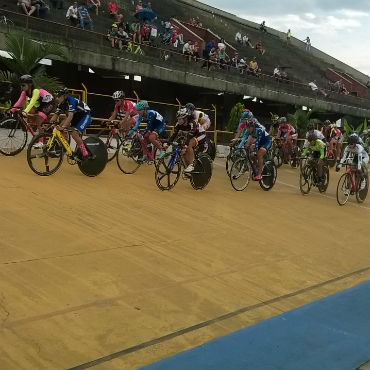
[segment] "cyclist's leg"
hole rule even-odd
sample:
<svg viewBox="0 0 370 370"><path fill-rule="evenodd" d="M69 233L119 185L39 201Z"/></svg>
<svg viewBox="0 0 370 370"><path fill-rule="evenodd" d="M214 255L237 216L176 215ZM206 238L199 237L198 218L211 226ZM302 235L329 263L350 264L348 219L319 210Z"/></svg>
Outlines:
<svg viewBox="0 0 370 370"><path fill-rule="evenodd" d="M257 175L259 178L262 174L263 164L263 158L267 152L267 151L264 147L260 147L257 152Z"/></svg>
<svg viewBox="0 0 370 370"><path fill-rule="evenodd" d="M81 136L86 128L90 125L91 121L91 114L87 114L75 125L71 124L75 129L72 133L72 137L81 151L82 155L84 157L88 156L88 152L85 146L81 137Z"/></svg>
<svg viewBox="0 0 370 370"><path fill-rule="evenodd" d="M198 140L196 138L192 138L189 143L184 154L185 165L190 166L194 161L194 148L196 148L198 144Z"/></svg>
<svg viewBox="0 0 370 370"><path fill-rule="evenodd" d="M323 177L323 160L319 158L317 162L317 165L318 175L321 180Z"/></svg>
<svg viewBox="0 0 370 370"><path fill-rule="evenodd" d="M342 138L341 138L337 141L336 146L337 158L339 161L341 157L342 147Z"/></svg>

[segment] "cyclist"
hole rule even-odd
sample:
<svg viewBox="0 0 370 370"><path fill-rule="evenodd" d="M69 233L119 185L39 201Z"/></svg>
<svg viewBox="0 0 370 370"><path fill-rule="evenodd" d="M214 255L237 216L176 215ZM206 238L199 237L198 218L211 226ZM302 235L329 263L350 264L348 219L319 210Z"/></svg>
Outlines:
<svg viewBox="0 0 370 370"><path fill-rule="evenodd" d="M337 127L335 124L330 124L327 129L326 132L326 138L328 145L328 150L332 153L335 147L337 154L337 160L339 161L341 157L341 151L343 139L343 136L341 132Z"/></svg>
<svg viewBox="0 0 370 370"><path fill-rule="evenodd" d="M63 130L71 126L75 129L72 132L72 137L76 143L81 152L83 157L85 158L89 156L89 154L82 140L81 136L84 130L90 125L91 121L91 113L90 109L87 104L77 99L70 96L67 87L62 87L56 91L56 101L58 102L58 106L54 116L51 118L50 123L55 122L60 114L66 114L66 118L58 125L58 129Z"/></svg>
<svg viewBox="0 0 370 370"><path fill-rule="evenodd" d="M35 88L32 76L30 75L22 75L20 78L20 82L22 91L18 100L13 106L10 112L13 113L23 104L26 99L31 99L23 111L26 114L30 113L32 114L36 114L35 118L35 122L37 126L37 131L38 133L42 132L42 125L47 119L47 115L52 111L54 104L54 100L52 95L47 90ZM35 147L41 146L44 144L40 142L36 144L35 143Z"/></svg>
<svg viewBox="0 0 370 370"><path fill-rule="evenodd" d="M317 136L315 132L309 132L307 138L308 144L305 148L302 153L303 158L307 155L308 151L312 151L313 153L313 158L318 159L317 164L317 170L319 178L321 183L325 180L323 177L323 168L324 160L326 153L326 145L322 140L317 138Z"/></svg>
<svg viewBox="0 0 370 370"><path fill-rule="evenodd" d="M193 103L187 103L185 106L193 115L195 122L200 124L204 129L204 130L208 130L211 125L211 122L209 116L203 112L198 110L197 111Z"/></svg>
<svg viewBox="0 0 370 370"><path fill-rule="evenodd" d="M257 126L253 120L251 120L246 122L246 129L242 139L238 146L239 151L244 145L246 149L256 154L257 158L257 174L254 178L254 180L262 180L263 158L272 144L272 140L268 133L263 129Z"/></svg>
<svg viewBox="0 0 370 370"><path fill-rule="evenodd" d="M158 157L160 160L165 155L165 151L159 137L164 131L166 127L166 123L163 116L156 111L150 109L147 101L143 100L136 103L136 110L137 114L136 122L134 126L128 133L129 137L136 129L137 131L143 119L148 123L142 135L145 143L148 139L148 141L155 147L160 151ZM144 155L140 160L144 161L148 158Z"/></svg>
<svg viewBox="0 0 370 370"><path fill-rule="evenodd" d="M278 120L279 126L276 139L277 138L282 140L282 146L286 160L289 160L290 153L292 153L293 149L293 141L297 139L298 135L295 130L293 126L289 123L287 121L286 117L280 117Z"/></svg>
<svg viewBox="0 0 370 370"><path fill-rule="evenodd" d="M307 130L306 137L303 147L306 148L309 144L308 138L309 134L314 133L316 136L316 138L326 143L326 139L322 132L316 129L315 128L315 124L310 122L307 126Z"/></svg>
<svg viewBox="0 0 370 370"><path fill-rule="evenodd" d="M279 126L278 119L279 121L279 116L276 114L270 112L271 117L271 121L270 130L268 131L270 136L276 135L278 131Z"/></svg>
<svg viewBox="0 0 370 370"><path fill-rule="evenodd" d="M254 116L252 112L248 109L244 109L242 112L238 127L237 132L232 142L235 142L244 132L246 128L246 124L249 122L253 122L256 126L264 130L265 130L265 128Z"/></svg>
<svg viewBox="0 0 370 370"><path fill-rule="evenodd" d="M363 147L364 149L365 147L365 145L363 141L359 135L356 131L355 131L351 133L351 135L355 135L357 138L357 143Z"/></svg>
<svg viewBox="0 0 370 370"><path fill-rule="evenodd" d="M194 169L194 149L199 145L205 142L206 138L206 134L205 130L200 123L195 121L194 116L191 111L185 107L180 109L177 113L177 122L175 126L174 131L170 138L169 137L169 142L173 142L179 133L179 131L187 132L187 136L184 147L181 153L183 155L185 162L187 166L184 171L186 173L191 173Z"/></svg>
<svg viewBox="0 0 370 370"><path fill-rule="evenodd" d="M129 100L126 100L124 91L115 91L112 96L116 104L115 103L114 111L108 119L108 121L119 120L119 124L122 129L127 130L133 126L136 122L138 115L135 109L135 103Z"/></svg>
<svg viewBox="0 0 370 370"><path fill-rule="evenodd" d="M367 174L366 164L369 162L369 157L365 149L358 142L358 136L352 133L348 138L348 144L344 151L343 156L336 168L336 171L339 171L341 167L346 161L351 154L352 158L352 164L356 164L357 161L357 170L363 174Z"/></svg>

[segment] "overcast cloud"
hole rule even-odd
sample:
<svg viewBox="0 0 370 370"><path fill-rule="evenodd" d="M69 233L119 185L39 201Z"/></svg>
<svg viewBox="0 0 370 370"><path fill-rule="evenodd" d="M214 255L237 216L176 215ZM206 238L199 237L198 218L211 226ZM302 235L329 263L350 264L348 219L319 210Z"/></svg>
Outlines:
<svg viewBox="0 0 370 370"><path fill-rule="evenodd" d="M223 0L202 0L202 2L237 15L243 18L260 23L265 19L266 25L284 32L290 27L293 36L303 40L306 36L310 37L313 46L367 74L370 75L370 31L369 0L363 0L277 0L263 0L252 2L245 0L234 0L227 2Z"/></svg>

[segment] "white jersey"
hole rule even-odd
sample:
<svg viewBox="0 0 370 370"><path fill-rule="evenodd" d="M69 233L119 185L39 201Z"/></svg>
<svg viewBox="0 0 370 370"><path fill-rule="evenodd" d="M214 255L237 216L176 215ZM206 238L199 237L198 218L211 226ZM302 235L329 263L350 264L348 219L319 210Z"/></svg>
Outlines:
<svg viewBox="0 0 370 370"><path fill-rule="evenodd" d="M194 109L193 116L194 118L196 123L198 123L205 129L203 130L208 130L211 125L211 122L208 115L201 111L195 110Z"/></svg>
<svg viewBox="0 0 370 370"><path fill-rule="evenodd" d="M314 132L315 136L316 134L317 139L319 139L325 142L326 142L326 141L325 137L321 131L315 129ZM309 132L306 133L306 138L303 146L304 148L308 146L308 144L309 144L307 139L308 137Z"/></svg>
<svg viewBox="0 0 370 370"><path fill-rule="evenodd" d="M352 164L354 158L357 154L358 159L357 163L357 167L360 171L362 165L368 163L369 161L369 157L366 151L360 144L356 144L352 149L348 144L344 151L343 156L340 162L340 165L342 165L347 162L347 163Z"/></svg>

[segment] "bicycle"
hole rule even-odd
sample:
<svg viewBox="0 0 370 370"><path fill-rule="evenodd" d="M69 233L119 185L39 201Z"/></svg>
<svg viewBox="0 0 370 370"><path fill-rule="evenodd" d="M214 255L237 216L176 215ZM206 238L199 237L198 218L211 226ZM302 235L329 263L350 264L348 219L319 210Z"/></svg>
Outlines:
<svg viewBox="0 0 370 370"><path fill-rule="evenodd" d="M248 185L253 173L253 177L257 176L257 171L252 159L249 151L242 149L238 151L238 157L233 163L229 175L230 181L233 188L237 191L243 191ZM265 156L261 176L263 177L259 181L259 185L264 191L268 191L273 188L276 182L277 174L277 168L275 163L269 156Z"/></svg>
<svg viewBox="0 0 370 370"><path fill-rule="evenodd" d="M37 134L32 127L32 125L21 115L19 110L11 117L6 118L0 122L0 153L6 156L14 156L18 154L23 150L27 143L28 139L28 134L31 134L33 138ZM46 131L50 129L51 125L47 122L42 125L46 130ZM70 142L70 137L68 133L65 133L66 137L65 137L69 144ZM30 114L29 113L28 118L36 115Z"/></svg>
<svg viewBox="0 0 370 370"><path fill-rule="evenodd" d="M234 162L238 157L237 148L241 140L240 138L236 140L231 142L229 145L230 146L230 150L228 155L226 158L226 172L229 177L230 173L230 170Z"/></svg>
<svg viewBox="0 0 370 370"><path fill-rule="evenodd" d="M277 168L282 167L280 166L284 163L289 163L292 168L298 168L299 164L299 160L301 151L298 145L297 144L293 145L292 149L288 151L288 158L287 158L283 149L281 139L276 139L276 137L273 141L272 147L271 149L272 157Z"/></svg>
<svg viewBox="0 0 370 370"><path fill-rule="evenodd" d="M319 160L311 157L303 157L299 159L307 161L302 168L300 174L300 183L299 183L301 194L305 195L309 194L312 186L317 187L320 193L326 192L329 182L329 169L326 160L324 160L323 171L324 181L321 181L318 175L317 162Z"/></svg>
<svg viewBox="0 0 370 370"><path fill-rule="evenodd" d="M194 170L188 174L183 171L186 167L181 152L184 146L184 143L172 142L172 152L168 153L156 163L155 180L158 188L163 191L172 189L177 183L182 173L183 180L189 180L192 187L196 190L203 190L208 184L212 175L212 161L209 155L205 153L195 153L194 166Z"/></svg>
<svg viewBox="0 0 370 370"><path fill-rule="evenodd" d="M369 180L367 174L364 173L358 174L354 164L346 164L346 173L342 174L338 181L337 189L336 193L337 203L341 206L346 204L348 200L350 195L355 195L358 203L362 203L366 199L368 191L368 184Z"/></svg>
<svg viewBox="0 0 370 370"><path fill-rule="evenodd" d="M112 161L117 155L119 147L122 141L125 136L125 133L121 133L122 129L120 127L118 123L114 122L114 123L105 127L95 135L100 138L105 144L107 148L108 158L108 162ZM103 141L103 137L107 136Z"/></svg>
<svg viewBox="0 0 370 370"><path fill-rule="evenodd" d="M85 176L94 177L101 173L105 168L107 161L107 151L104 143L98 138L94 136L90 136L83 140L85 146L90 156L83 157L78 147L73 151L61 131L54 127L52 132L47 132L34 136L29 145L27 151L27 161L29 166L33 172L40 176L49 176L55 173L60 167L63 161L65 151L68 163L72 165L78 164L80 170ZM43 143L42 147L36 147L33 145L40 142ZM68 130L72 132L73 128Z"/></svg>

